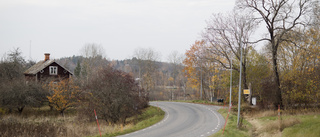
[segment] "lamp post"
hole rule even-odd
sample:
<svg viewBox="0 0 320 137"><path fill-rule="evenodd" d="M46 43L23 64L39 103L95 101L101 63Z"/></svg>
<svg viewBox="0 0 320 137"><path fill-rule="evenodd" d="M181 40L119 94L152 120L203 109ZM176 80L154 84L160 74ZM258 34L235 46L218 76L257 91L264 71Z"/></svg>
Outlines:
<svg viewBox="0 0 320 137"><path fill-rule="evenodd" d="M240 45L239 45L241 54L240 57L240 69L239 84L239 91L238 106L238 110L237 125L238 129L239 128L239 124L240 120L239 122L240 114L240 109L241 105L240 107L241 103L241 91L242 77L241 79L242 75L242 41L241 39L242 35L240 38Z"/></svg>
<svg viewBox="0 0 320 137"><path fill-rule="evenodd" d="M229 103L229 107L231 107L231 103L232 99L231 100L232 94L232 57L231 59L231 63L230 76L230 92Z"/></svg>

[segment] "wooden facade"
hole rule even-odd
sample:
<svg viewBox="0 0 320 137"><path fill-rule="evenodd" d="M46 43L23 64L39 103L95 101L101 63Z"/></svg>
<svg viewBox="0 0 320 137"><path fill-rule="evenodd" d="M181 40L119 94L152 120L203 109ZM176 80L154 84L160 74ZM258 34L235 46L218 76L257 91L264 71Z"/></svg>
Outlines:
<svg viewBox="0 0 320 137"><path fill-rule="evenodd" d="M44 82L49 80L50 81L54 80L55 81L59 81L64 79L68 79L73 75L70 71L59 64L54 60L50 60L49 55L51 54L45 54L45 60L39 62L24 72L25 77L26 81L35 81Z"/></svg>

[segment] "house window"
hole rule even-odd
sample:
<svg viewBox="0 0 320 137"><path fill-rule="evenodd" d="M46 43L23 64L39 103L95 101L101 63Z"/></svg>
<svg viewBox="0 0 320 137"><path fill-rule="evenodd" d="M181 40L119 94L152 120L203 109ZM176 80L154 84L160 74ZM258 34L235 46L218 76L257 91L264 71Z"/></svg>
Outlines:
<svg viewBox="0 0 320 137"><path fill-rule="evenodd" d="M58 67L56 66L49 66L49 74L52 75L57 75L58 69Z"/></svg>

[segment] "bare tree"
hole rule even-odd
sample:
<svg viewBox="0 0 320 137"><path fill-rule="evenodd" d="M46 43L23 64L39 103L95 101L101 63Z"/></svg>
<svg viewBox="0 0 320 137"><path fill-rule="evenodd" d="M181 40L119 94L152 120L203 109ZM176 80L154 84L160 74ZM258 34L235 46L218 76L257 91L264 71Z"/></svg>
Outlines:
<svg viewBox="0 0 320 137"><path fill-rule="evenodd" d="M46 99L47 94L48 96L48 92L42 91L42 87L40 83L32 82L27 83L25 82L23 73L29 65L33 63L27 63L22 56L22 52L17 48L10 52L9 52L8 56L1 61L0 64L0 106L6 108L10 111L16 108L21 115L23 109L27 106L40 106Z"/></svg>
<svg viewBox="0 0 320 137"><path fill-rule="evenodd" d="M277 86L275 90L276 101L274 103L275 106L279 104L279 105L283 106L282 98L282 94L279 75L278 62L278 51L279 47L282 42L289 41L286 37L286 34L290 32L295 28L300 27L298 26L304 27L308 22L310 20L303 17L308 17L307 15L311 8L312 0L238 0L237 5L239 9L245 9L249 12L254 13L255 17L253 17L256 21L263 22L266 27L268 36L262 38L255 42L264 41L268 41L270 48L272 56L272 62L274 73L274 80Z"/></svg>
<svg viewBox="0 0 320 137"><path fill-rule="evenodd" d="M172 52L168 55L168 59L171 65L172 69L172 74L174 81L173 80L174 84L173 82L174 86L176 83L176 78L178 74L179 76L180 70L182 70L182 67L181 67L183 59L183 55L181 53L180 55L178 51L174 51Z"/></svg>
<svg viewBox="0 0 320 137"><path fill-rule="evenodd" d="M90 81L87 85L85 89L89 91L92 95L89 102L89 109L95 109L100 116L105 120L113 124L119 122L124 124L127 118L139 114L143 108L147 106L148 98L146 97L139 97L138 90L138 86L133 77L128 74L110 67L106 67L96 72L96 77L90 79ZM139 91L143 93L143 89Z"/></svg>
<svg viewBox="0 0 320 137"><path fill-rule="evenodd" d="M82 77L84 77L87 81L89 78L89 76L91 76L93 71L107 66L108 62L106 59L105 52L104 48L100 45L93 43L88 43L90 44L85 44L83 48L80 51L80 52L84 58L81 64L81 69L80 73Z"/></svg>
<svg viewBox="0 0 320 137"><path fill-rule="evenodd" d="M174 51L172 52L168 55L168 59L170 63L171 69L171 73L173 80L173 86L176 87L177 85L176 86L177 81L177 77L181 74L182 74L182 70L183 68L182 66L183 56L181 53L180 55L178 51ZM171 99L173 99L173 92L171 89Z"/></svg>
<svg viewBox="0 0 320 137"><path fill-rule="evenodd" d="M105 51L103 47L102 46L95 43L88 43L84 45L80 51L82 56L83 55L86 58L95 58L100 56L101 57L105 57Z"/></svg>
<svg viewBox="0 0 320 137"><path fill-rule="evenodd" d="M147 48L139 48L134 51L134 57L136 57L138 61L139 71L139 76L141 83L142 88L143 88L148 92L149 92L154 88L155 84L156 73L155 73L158 67L157 67L156 63L159 59L160 58L160 54L152 49L151 48L145 49Z"/></svg>
<svg viewBox="0 0 320 137"><path fill-rule="evenodd" d="M252 47L248 42L254 32L256 27L256 23L250 18L250 14L246 15L241 15L234 12L226 15L222 14L214 14L207 23L208 27L206 31L203 35L204 39L209 43L206 48L209 53L205 58L212 61L217 63L221 67L227 69L231 69L231 65L234 70L240 72L239 66L237 61L240 61L240 50L243 50L243 59L242 64L243 72L243 76L242 81L243 79L244 88L248 88L247 79L246 67L247 61L247 55L249 51Z"/></svg>

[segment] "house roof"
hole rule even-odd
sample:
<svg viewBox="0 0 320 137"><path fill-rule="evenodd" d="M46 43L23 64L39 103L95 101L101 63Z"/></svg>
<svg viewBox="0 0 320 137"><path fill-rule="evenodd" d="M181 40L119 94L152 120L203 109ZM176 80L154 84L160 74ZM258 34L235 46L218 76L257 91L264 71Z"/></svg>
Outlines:
<svg viewBox="0 0 320 137"><path fill-rule="evenodd" d="M66 70L72 75L73 75L73 73L58 63L54 61L56 60L51 60L43 61L45 60L41 61L40 61L25 71L24 74L33 74L33 75L38 73L38 72L42 70L53 63L56 63L60 66Z"/></svg>

